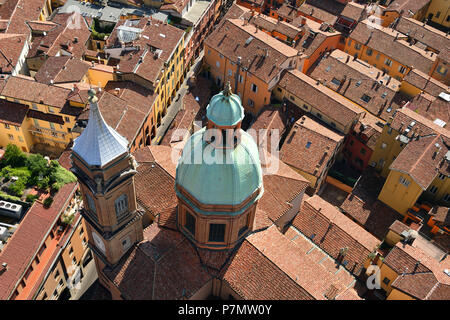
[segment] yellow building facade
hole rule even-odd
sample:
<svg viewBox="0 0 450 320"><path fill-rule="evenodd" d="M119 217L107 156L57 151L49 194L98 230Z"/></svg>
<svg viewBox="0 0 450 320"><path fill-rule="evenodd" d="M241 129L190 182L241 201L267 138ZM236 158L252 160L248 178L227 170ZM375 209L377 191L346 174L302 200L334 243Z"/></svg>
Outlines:
<svg viewBox="0 0 450 320"><path fill-rule="evenodd" d="M421 195L423 190L414 180L410 175L394 170L390 170L389 174L378 197L378 199L403 215L406 215L408 209L412 208Z"/></svg>
<svg viewBox="0 0 450 320"><path fill-rule="evenodd" d="M204 59L205 69L217 86L221 87L226 81L230 81L231 87L240 97L244 108L247 112L257 115L264 106L270 103L271 92L268 87L268 83L255 76L226 57L213 48L205 44L204 53L205 51Z"/></svg>
<svg viewBox="0 0 450 320"><path fill-rule="evenodd" d="M450 28L450 4L449 0L432 0L429 6L426 14L426 18L430 21L434 23L438 24L446 28Z"/></svg>
<svg viewBox="0 0 450 320"><path fill-rule="evenodd" d="M61 96L63 107L52 105L41 99L33 101L36 96L28 95L15 94L0 96L0 99L4 99L8 101L18 103L28 107L25 117L20 125L7 125L3 123L0 127L0 135L1 141L0 146L5 147L9 143L15 144L25 152L30 152L43 151L35 149L36 145L40 144L52 151L56 152L63 151L67 146L78 134L71 132L76 122L77 114L81 113L85 105L84 103L78 100L69 98L70 90L52 86L52 91L49 91L50 95L56 93ZM18 85L28 86L28 90L46 90L48 86L32 81L24 80ZM43 86L43 88L31 88L36 86Z"/></svg>
<svg viewBox="0 0 450 320"><path fill-rule="evenodd" d="M381 70L398 80L401 81L406 74L410 71L409 67L393 59L385 54L367 46L351 38L351 34L350 37L346 39L345 44L344 51L350 55L355 56L355 55L360 59Z"/></svg>

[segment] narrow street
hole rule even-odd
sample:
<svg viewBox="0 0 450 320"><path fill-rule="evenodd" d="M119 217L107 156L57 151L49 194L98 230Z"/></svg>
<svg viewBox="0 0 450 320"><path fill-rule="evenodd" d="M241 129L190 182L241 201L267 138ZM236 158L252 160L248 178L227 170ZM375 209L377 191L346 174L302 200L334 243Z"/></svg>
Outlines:
<svg viewBox="0 0 450 320"><path fill-rule="evenodd" d="M156 129L156 133L155 137L152 141L152 145L156 145L160 143L171 124L173 120L181 109L182 107L182 102L184 97L187 92L188 88L187 82L190 77L195 74L195 71L201 66L203 55L203 50L199 56L191 67L179 89L177 92L173 101L167 110L167 113L162 120L160 126Z"/></svg>

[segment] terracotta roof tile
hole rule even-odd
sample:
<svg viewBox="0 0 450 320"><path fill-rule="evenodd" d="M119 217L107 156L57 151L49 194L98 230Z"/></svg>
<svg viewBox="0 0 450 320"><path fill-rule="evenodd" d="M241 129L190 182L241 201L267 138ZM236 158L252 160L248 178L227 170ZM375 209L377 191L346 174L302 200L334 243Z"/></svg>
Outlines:
<svg viewBox="0 0 450 320"><path fill-rule="evenodd" d="M324 300L328 298L324 295L330 291L330 287L333 286L338 289L338 295L344 294L346 290L355 291L352 287L353 281L348 282L334 273L330 272L317 261L312 259L309 255L300 251L298 246L281 233L273 226L264 231L250 235L246 240L260 253L254 259L253 265L258 264L264 266L264 269L268 267L266 263L270 262L278 268L271 273L270 282L272 286L279 281L287 282L287 275L298 287L299 292L306 292L309 296L319 300ZM229 276L239 277L235 282L235 288L240 288L242 292L246 287L247 281L237 274ZM265 279L257 281L258 287L251 292L254 296L261 295L266 295L267 293L261 292L264 287ZM281 292L274 291L270 293L273 299L285 299L285 295ZM260 261L267 258L267 262ZM353 295L358 299L356 292ZM287 255L291 258L286 259Z"/></svg>
<svg viewBox="0 0 450 320"><path fill-rule="evenodd" d="M287 3L283 3L276 11L279 16L286 19L290 22L294 20L295 18L299 16L298 10L294 7Z"/></svg>
<svg viewBox="0 0 450 320"><path fill-rule="evenodd" d="M410 15L409 11L411 11L415 14L421 9L427 5L432 0L395 0L391 2L390 2L389 6L384 10L387 11L395 11L401 13L403 14L401 15Z"/></svg>
<svg viewBox="0 0 450 320"><path fill-rule="evenodd" d="M348 262L344 267L358 275L367 259L369 253L373 251L380 242L379 240L343 214L339 210L316 195L304 201L300 212L295 218L293 222L293 226L303 233L307 237L313 237L312 241L335 259L338 259L341 248L349 248L343 260Z"/></svg>
<svg viewBox="0 0 450 320"><path fill-rule="evenodd" d="M150 148L149 147L136 151L134 154L139 165L137 169L138 172L135 179L137 200L139 204L145 208L149 213L156 217L160 214L164 214L160 219L162 224L174 222L169 220L173 220L174 209L178 203L174 187L175 179L172 167L166 171L164 168L171 165L165 163L171 161L170 157L171 149L163 146L157 146ZM148 192L148 190L155 190L155 192ZM164 192L160 192L156 190L164 190Z"/></svg>
<svg viewBox="0 0 450 320"><path fill-rule="evenodd" d="M6 33L19 33L28 34L30 31L26 23L28 21L38 20L47 0L11 0L0 6L0 19L9 19L10 21L8 28L6 29Z"/></svg>
<svg viewBox="0 0 450 320"><path fill-rule="evenodd" d="M345 137L328 129L306 116L304 116L294 125L281 148L280 157L282 161L291 166L315 176L319 177Z"/></svg>
<svg viewBox="0 0 450 320"><path fill-rule="evenodd" d="M8 263L8 269L0 274L0 299L6 299L12 294L14 289L21 279L31 261L33 260L45 237L53 226L67 202L75 191L77 187L77 183L70 183L63 186L54 197L52 205L47 210L40 202L35 202L29 210L12 236L9 240L7 245L0 254L0 263Z"/></svg>
<svg viewBox="0 0 450 320"><path fill-rule="evenodd" d="M434 122L438 119L445 122L446 126L450 121L450 109L447 101L439 97L435 98L434 97L430 97L426 94L422 94L417 96L409 103L405 104L405 108L412 110L418 114Z"/></svg>
<svg viewBox="0 0 450 320"><path fill-rule="evenodd" d="M241 59L241 66L247 69L249 73L268 83L273 79L278 76L281 71L280 65L285 64L290 59L295 60L297 55L297 51L260 30L251 24L246 23L240 19L229 19L215 29L205 40L205 44L217 51L235 63L240 55Z"/></svg>
<svg viewBox="0 0 450 320"><path fill-rule="evenodd" d="M380 52L392 59L399 62L404 65L416 68L426 73L429 73L437 57L437 55L426 51L405 41L405 36L400 35L397 39L396 37L398 32L391 29L381 27L381 26L370 24L367 19L358 24L349 37L368 47Z"/></svg>
<svg viewBox="0 0 450 320"><path fill-rule="evenodd" d="M135 47L135 50L122 51L119 57L120 58L119 67L121 73L134 73L156 85L156 82L164 65L169 59L184 35L184 31L169 24L154 19L146 18L138 20L134 20L137 24L131 26L142 30L140 37L132 42L129 47ZM121 47L118 37L118 28L129 23L128 20L120 20L116 25L106 43L106 53L110 49ZM161 54L157 57L151 52L152 48L162 50Z"/></svg>
<svg viewBox="0 0 450 320"><path fill-rule="evenodd" d="M226 283L244 299L257 300L312 300L313 298L305 289L298 285L272 261L254 246L249 242L246 239L237 252L231 259L230 263L223 270L221 276Z"/></svg>
<svg viewBox="0 0 450 320"><path fill-rule="evenodd" d="M252 124L250 128L252 130L254 130L257 135L257 142L259 146L265 146L269 152L273 152L273 150L279 150L279 144L280 140L286 132L287 122L287 117L285 113L281 109L281 107L277 106L268 105L268 106L263 107L256 119ZM272 141L277 142L272 146ZM278 137L278 141L273 140ZM272 151L272 147L274 148Z"/></svg>
<svg viewBox="0 0 450 320"><path fill-rule="evenodd" d="M374 174L373 170L367 169L366 170L359 179L351 192L340 206L340 208L343 212L370 232L379 239L384 239L386 232L395 220L402 220L403 216L377 199L377 197L383 187L384 181L376 176Z"/></svg>
<svg viewBox="0 0 450 320"><path fill-rule="evenodd" d="M285 73L281 78L278 86L286 90L320 111L324 115L332 119L345 127L349 125L354 121L358 119L363 110L355 104L334 91L321 84L317 84L317 81L297 70L293 70Z"/></svg>
<svg viewBox="0 0 450 320"><path fill-rule="evenodd" d="M403 81L409 83L423 91L430 94L435 97L439 95L440 93L445 92L449 92L449 86L448 86L429 76L421 71L417 69L413 69L404 77Z"/></svg>
<svg viewBox="0 0 450 320"><path fill-rule="evenodd" d="M29 107L25 105L18 103L8 101L4 99L0 99L0 122L8 124L17 126L21 126L26 116Z"/></svg>
<svg viewBox="0 0 450 320"><path fill-rule="evenodd" d="M396 24L395 24L394 28L400 32L419 42L426 44L427 46L436 50L443 53L449 49L450 43L450 36L444 32L441 31L415 19L402 16Z"/></svg>
<svg viewBox="0 0 450 320"><path fill-rule="evenodd" d="M388 254L383 261L383 262L399 275L403 273L417 273L430 272L432 271L420 262L420 258L409 254L403 249L408 246L398 243Z"/></svg>
<svg viewBox="0 0 450 320"><path fill-rule="evenodd" d="M61 125L65 123L62 116L58 116L60 115L46 113L39 111L31 109L29 109L27 115L30 118L37 119L49 122L56 123L60 124Z"/></svg>
<svg viewBox="0 0 450 320"><path fill-rule="evenodd" d="M160 300L189 298L205 285L212 279L202 266L198 255L189 241L178 232L166 229L161 229L155 224L153 224L144 231L144 240L135 246L112 270L105 268L105 273L115 284L127 299L145 299Z"/></svg>
<svg viewBox="0 0 450 320"><path fill-rule="evenodd" d="M56 14L51 21L58 25L54 28L53 28L44 36L36 36L33 41L27 57L34 57L45 53L49 56L55 56L63 50L76 58L81 59L87 47L87 42L91 34L88 26L84 18L77 12L72 13ZM75 28L71 26L72 20L79 21L79 27Z"/></svg>
<svg viewBox="0 0 450 320"><path fill-rule="evenodd" d="M407 173L423 190L427 189L433 180L440 171L445 171L445 156L449 150L448 146L450 141L440 135L434 135L411 140L395 159L390 166L389 169Z"/></svg>
<svg viewBox="0 0 450 320"><path fill-rule="evenodd" d="M393 224L389 227L389 230L393 231L401 236L402 232L409 230L410 228L399 220L395 220Z"/></svg>
<svg viewBox="0 0 450 320"><path fill-rule="evenodd" d="M67 102L67 98L71 90L44 84L17 76L13 77L9 77L1 93L1 95L15 99L23 100L31 102L43 104L62 109ZM23 90L23 88L27 88L27 90Z"/></svg>
<svg viewBox="0 0 450 320"><path fill-rule="evenodd" d="M433 220L439 222L444 226L450 226L450 208L441 206L435 206L430 210L429 214L433 216Z"/></svg>
<svg viewBox="0 0 450 320"><path fill-rule="evenodd" d="M390 126L395 130L405 136L411 138L415 130L415 136L425 136L438 133L446 137L450 137L450 132L445 128L443 128L436 124L432 121L414 111L406 105L402 108L397 110L394 115ZM412 122L416 123L412 129L416 129L414 130L405 131Z"/></svg>
<svg viewBox="0 0 450 320"><path fill-rule="evenodd" d="M37 20L33 21L26 21L26 23L30 28L33 33L37 32L39 33L48 32L52 30L56 27L58 26L58 25L51 21L46 21Z"/></svg>
<svg viewBox="0 0 450 320"><path fill-rule="evenodd" d="M317 6L318 1L306 1L298 9L303 15L310 16L321 21L321 22L325 22L333 26L338 17L338 16L330 12L330 10L325 10ZM330 5L334 5L343 7L345 6L334 1L325 1ZM330 9L329 7L326 9Z"/></svg>
<svg viewBox="0 0 450 320"><path fill-rule="evenodd" d="M387 75L383 76L383 72L377 68L373 67L358 59L356 60L345 52L336 49L331 54L320 61L310 74L311 77L320 81L329 88L337 92L367 110L374 115L381 117L385 120L397 109L402 106L398 103L399 97L400 82ZM361 98L365 95L371 99L367 102ZM385 111L389 108L389 112Z"/></svg>
<svg viewBox="0 0 450 320"><path fill-rule="evenodd" d="M18 63L27 40L27 34L4 34L0 33L0 46L2 54L0 54L0 73L12 73Z"/></svg>
<svg viewBox="0 0 450 320"><path fill-rule="evenodd" d="M258 209L266 212L270 220L275 222L286 212L293 207L293 200L299 195L304 192L310 182L281 161L279 161L279 167L277 172L273 174L264 174L263 178L264 188L264 193L258 204Z"/></svg>
<svg viewBox="0 0 450 320"><path fill-rule="evenodd" d="M189 0L171 0L167 3L164 3L159 9L162 11L172 11L172 10L180 14L182 14L183 11L188 4L189 2Z"/></svg>
<svg viewBox="0 0 450 320"><path fill-rule="evenodd" d="M449 300L450 294L450 285L446 285L441 283L438 283L430 292L426 298L426 300Z"/></svg>
<svg viewBox="0 0 450 320"><path fill-rule="evenodd" d="M399 290L413 297L418 299L423 300L427 297L428 293L439 283L436 278L430 271L425 273L419 273L400 275L392 282L391 287Z"/></svg>
<svg viewBox="0 0 450 320"><path fill-rule="evenodd" d="M172 136L175 130L186 130L191 132L192 126L195 121L203 122L201 118L202 113L206 112L206 108L210 100L211 92L211 82L207 79L200 76L196 76L195 84L190 90L182 99L182 103L183 107L177 114L168 130L166 132L159 145L175 146L175 144L185 137Z"/></svg>
<svg viewBox="0 0 450 320"><path fill-rule="evenodd" d="M41 83L50 84L53 80L53 83L80 82L87 73L88 69L90 68L90 64L84 61L77 59L72 59L67 56L61 56L59 57L49 57L44 63L39 70L35 75L35 80Z"/></svg>

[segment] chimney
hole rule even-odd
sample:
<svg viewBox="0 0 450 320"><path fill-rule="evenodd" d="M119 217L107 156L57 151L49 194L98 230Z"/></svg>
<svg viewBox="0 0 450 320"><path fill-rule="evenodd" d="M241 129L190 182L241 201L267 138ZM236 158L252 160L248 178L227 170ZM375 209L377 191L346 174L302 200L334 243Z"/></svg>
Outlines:
<svg viewBox="0 0 450 320"><path fill-rule="evenodd" d="M433 154L432 158L435 159L439 152L441 148L441 146L437 143L435 143L434 148L435 146L435 150Z"/></svg>
<svg viewBox="0 0 450 320"><path fill-rule="evenodd" d="M346 63L348 63L350 59L350 57L348 54L345 62Z"/></svg>
<svg viewBox="0 0 450 320"><path fill-rule="evenodd" d="M390 125L392 123L393 119L393 118L394 117L390 116L387 121L387 125Z"/></svg>

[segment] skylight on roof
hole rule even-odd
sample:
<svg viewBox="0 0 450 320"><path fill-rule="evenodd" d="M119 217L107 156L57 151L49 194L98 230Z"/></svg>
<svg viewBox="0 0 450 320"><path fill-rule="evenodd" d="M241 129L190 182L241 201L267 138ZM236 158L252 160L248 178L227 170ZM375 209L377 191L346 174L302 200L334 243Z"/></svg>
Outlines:
<svg viewBox="0 0 450 320"><path fill-rule="evenodd" d="M360 80L356 83L356 87L359 87L361 85L362 81Z"/></svg>
<svg viewBox="0 0 450 320"><path fill-rule="evenodd" d="M339 79L335 78L333 78L331 82L334 84L339 86L341 83L341 81Z"/></svg>
<svg viewBox="0 0 450 320"><path fill-rule="evenodd" d="M307 142L306 147L307 148L309 148L310 147L312 143L311 142Z"/></svg>

